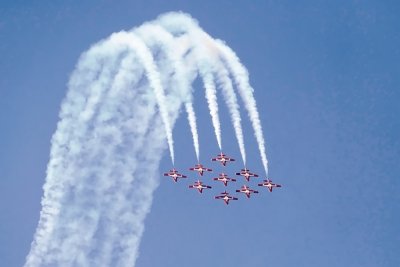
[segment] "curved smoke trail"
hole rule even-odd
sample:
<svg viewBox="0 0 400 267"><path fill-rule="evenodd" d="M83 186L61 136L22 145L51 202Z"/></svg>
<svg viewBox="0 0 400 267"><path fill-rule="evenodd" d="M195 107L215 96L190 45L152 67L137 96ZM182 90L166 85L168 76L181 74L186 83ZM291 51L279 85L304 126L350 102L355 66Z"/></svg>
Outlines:
<svg viewBox="0 0 400 267"><path fill-rule="evenodd" d="M95 46L83 55L71 78L68 94L62 106L59 124L52 140L51 158L48 167L40 220L32 247L25 266L131 266L137 257L136 251L143 231L143 221L151 205L152 194L158 183L157 168L164 146L164 131L156 109L157 101L149 79L143 82L143 77L148 77L148 70L140 60L139 51L126 43L131 37L135 38L132 33L120 32ZM178 114L178 107L169 109L169 114ZM140 173L147 173L145 180Z"/></svg>
<svg viewBox="0 0 400 267"><path fill-rule="evenodd" d="M189 16L182 13L174 13L171 15L171 13L159 17L157 22L173 35L178 36L183 33L189 36L191 51L195 59L195 63L204 85L205 91L205 95L208 105L219 149L222 150L221 126L218 111L219 111L217 99L217 91L215 83L215 68L214 61L210 59L209 54L213 52L209 49L212 48L212 42L206 37L208 37L198 25L196 21Z"/></svg>
<svg viewBox="0 0 400 267"><path fill-rule="evenodd" d="M230 73L234 78L252 121L259 147L264 145L257 111L250 87L239 62L229 53L222 51L215 41L204 32L190 16L180 13L170 13L151 23L128 32L121 31L96 44L82 55L70 79L67 96L62 104L59 123L53 136L39 223L25 265L26 267L75 266L134 266L144 226L143 222L151 207L153 192L158 186L158 165L163 151L166 147L165 138L170 149L171 157L174 162L172 131L181 106L185 106L192 131L195 149L198 158L199 148L196 120L192 103L192 89L191 84L198 74L202 76L210 98L210 111L218 115L215 90L215 81L219 82L230 111L244 162L245 153L236 96L229 78ZM220 125L218 120L214 125L218 142L221 147ZM208 54L203 59L200 52ZM224 62L217 60L224 55Z"/></svg>
<svg viewBox="0 0 400 267"><path fill-rule="evenodd" d="M220 40L216 40L215 43L219 50L228 67L231 72L237 86L237 88L246 108L253 127L255 136L257 141L260 153L261 158L266 175L268 178L268 162L266 154L265 145L265 140L264 140L262 127L257 108L256 101L254 97L253 92L254 91L249 82L248 72L246 68L240 63L240 60L233 51Z"/></svg>
<svg viewBox="0 0 400 267"><path fill-rule="evenodd" d="M268 161L266 156L265 143L262 131L262 128L257 109L256 102L253 95L253 89L249 84L247 71L233 51L220 40L215 40L201 29L196 22L191 17L184 14L177 14L170 16L167 14L158 19L160 24L173 34L178 35L185 33L191 36L192 45L202 63L199 67L199 71L203 71L202 75L205 83L209 81L210 87L215 87L211 80L212 73L216 73L217 77L222 85L223 92L230 112L244 165L246 160L241 122L235 93L230 88L231 81L227 77L225 63L229 71L232 75L238 88L238 90L248 112L253 127L264 169L268 178ZM210 88L208 99L216 136L221 149L220 138L221 140L221 133L218 112L218 106L214 103L215 90ZM220 58L223 58L224 62L220 62Z"/></svg>
<svg viewBox="0 0 400 267"><path fill-rule="evenodd" d="M174 77L172 86L175 86L178 91L181 92L181 98L183 99L188 117L189 124L192 134L194 147L196 155L197 161L199 161L199 141L197 128L196 115L193 108L192 95L187 93L188 88L191 88L191 84L195 76L193 72L195 70L186 69L182 60L183 54L187 52L188 47L184 45L180 45L169 32L165 31L165 29L154 23L146 23L136 30L136 32L151 49L157 49L157 46L165 52L167 59L165 64L168 65L169 69L174 71L173 75ZM176 105L180 105L180 103L171 103ZM190 77L194 77L191 80Z"/></svg>
<svg viewBox="0 0 400 267"><path fill-rule="evenodd" d="M219 68L217 72L217 80L221 86L224 99L228 107L231 117L232 122L242 158L244 166L246 166L246 153L245 149L243 132L241 124L241 119L238 101L228 72L225 68Z"/></svg>
<svg viewBox="0 0 400 267"><path fill-rule="evenodd" d="M199 139L198 135L197 126L196 117L192 102L186 102L185 105L186 110L188 115L188 119L192 134L193 138L195 152L196 154L197 162L199 162Z"/></svg>

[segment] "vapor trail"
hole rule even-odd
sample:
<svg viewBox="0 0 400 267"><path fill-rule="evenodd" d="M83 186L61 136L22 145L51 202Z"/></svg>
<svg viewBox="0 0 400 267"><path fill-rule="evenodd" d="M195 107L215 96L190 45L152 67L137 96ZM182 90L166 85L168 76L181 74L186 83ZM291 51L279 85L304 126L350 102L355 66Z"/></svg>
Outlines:
<svg viewBox="0 0 400 267"><path fill-rule="evenodd" d="M205 34L197 24L197 22L187 15L182 13L167 13L167 14L160 16L157 21L162 26L173 34L178 34L184 33L189 36L190 44L195 59L195 63L204 85L205 91L205 95L208 105L216 138L220 150L222 150L221 131L221 126L218 111L217 91L214 80L215 80L214 70L215 66L207 59L209 51L207 46L204 45L204 38Z"/></svg>
<svg viewBox="0 0 400 267"><path fill-rule="evenodd" d="M134 31L142 38L146 45L153 49L160 48L166 54L167 60L164 64L169 70L168 71L173 74L173 85L178 90L180 99L184 102L185 109L187 113L187 116L193 139L193 143L196 155L197 161L199 161L199 140L197 127L196 116L193 106L192 99L192 89L191 84L194 79L194 70L184 66L183 59L183 54L186 53L189 48L188 46L178 42L174 38L170 33L160 26L154 23L146 23ZM182 102L171 99L173 102L168 105L180 105Z"/></svg>
<svg viewBox="0 0 400 267"><path fill-rule="evenodd" d="M44 195L41 202L42 208L40 214L40 218L30 253L27 257L25 266L45 266L45 260L51 261L53 256L51 253L54 235L54 231L58 229L59 218L66 198L66 193L68 189L76 180L76 162L82 152L79 140L87 136L87 128L86 123L92 116L93 112L87 112L94 110L101 97L104 92L105 86L109 85L110 81L109 77L116 63L118 54L122 51L113 51L112 55L108 52L111 48L110 44L108 43L100 47L96 47L83 55L80 63L77 68L84 74L80 79L73 76L70 81L69 87L77 90L69 90L60 112L60 120L55 133L52 138L51 145L50 160L47 167L46 183L43 187L44 191ZM101 58L96 62L92 59Z"/></svg>
<svg viewBox="0 0 400 267"><path fill-rule="evenodd" d="M48 167L40 221L25 266L131 266L137 257L137 249L143 230L143 220L151 205L152 192L158 184L155 173L162 154L164 135L159 129L162 124L156 116L156 96L150 97L148 88L152 91L155 77L150 77L149 68L140 58L146 53L131 43L136 41L131 33L121 32L100 43L83 55L71 79L67 96L60 113L60 121L52 140L51 158ZM143 84L142 75L149 77L148 82ZM176 116L179 110L173 109L168 111ZM146 179L142 178L142 171L146 173ZM149 135L156 133L148 142ZM133 84L137 90L129 89ZM131 201L132 196L135 202Z"/></svg>
<svg viewBox="0 0 400 267"><path fill-rule="evenodd" d="M217 71L217 80L222 88L222 92L230 114L235 133L236 139L237 139L241 155L244 164L246 167L246 153L245 149L243 132L241 123L241 119L238 101L228 72L224 67L220 66Z"/></svg>
<svg viewBox="0 0 400 267"><path fill-rule="evenodd" d="M158 19L161 25L163 26L173 34L179 34L183 32L189 35L191 42L198 64L199 71L206 89L206 96L218 144L221 150L221 132L220 121L218 113L217 93L214 81L216 79L222 89L224 99L228 107L241 154L243 162L246 165L246 156L243 133L239 108L236 95L230 78L225 66L220 61L218 48L216 45L215 40L202 30L198 25L196 21L186 14L181 14L170 16L167 14L162 16Z"/></svg>
<svg viewBox="0 0 400 267"><path fill-rule="evenodd" d="M226 62L227 66L231 72L236 84L238 90L240 95L243 100L253 127L255 136L258 143L259 150L264 169L267 177L268 177L268 162L266 154L265 143L261 123L258 112L255 97L254 99L253 91L254 91L249 82L248 73L246 69L241 63L239 59L233 51L220 40L215 40L215 42L220 51L223 58Z"/></svg>
<svg viewBox="0 0 400 267"><path fill-rule="evenodd" d="M218 113L218 105L216 93L217 91L215 86L213 74L204 69L200 66L199 69L200 74L202 77L205 89L205 94L207 101L210 113L212 119L212 123L214 128L217 141L220 150L222 150L221 137L221 130L220 121Z"/></svg>
<svg viewBox="0 0 400 267"><path fill-rule="evenodd" d="M197 159L198 163L199 161L199 143L198 138L199 140L197 128L196 117L195 112L193 108L193 104L190 102L186 102L185 105L186 110L188 115L188 119L192 134L193 138L195 151Z"/></svg>
<svg viewBox="0 0 400 267"><path fill-rule="evenodd" d="M146 77L148 78L150 85L154 90L157 103L159 107L162 120L165 127L166 135L171 158L173 165L175 161L174 154L173 140L172 133L172 129L170 124L168 110L166 104L167 103L164 91L157 68L156 64L154 62L151 52L139 38L132 34L125 34L121 33L120 41L125 43L127 45L132 47L137 53L139 59L143 65L146 72Z"/></svg>
<svg viewBox="0 0 400 267"><path fill-rule="evenodd" d="M167 142L173 164L174 156L172 129L183 104L187 113L197 159L199 160L199 140L193 104L193 91L192 84L198 74L202 78L218 144L221 150L221 128L219 119L216 82L221 89L230 114L244 163L246 158L239 108L230 77L232 75L252 122L266 172L267 164L261 126L252 90L248 82L247 72L233 52L222 43L218 43L204 32L190 16L180 13L169 13L128 32L124 31L116 33L94 45L81 56L69 82L67 95L61 106L60 119L52 139L39 223L24 267L83 266L101 266L133 267L138 256L138 249L144 229L144 220L151 207L153 192L158 186L158 165Z"/></svg>

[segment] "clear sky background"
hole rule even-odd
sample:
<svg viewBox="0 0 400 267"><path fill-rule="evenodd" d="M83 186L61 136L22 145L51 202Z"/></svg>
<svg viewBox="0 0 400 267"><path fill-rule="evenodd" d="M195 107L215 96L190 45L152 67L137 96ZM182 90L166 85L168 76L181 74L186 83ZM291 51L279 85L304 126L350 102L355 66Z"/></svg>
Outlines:
<svg viewBox="0 0 400 267"><path fill-rule="evenodd" d="M180 10L190 13L210 35L224 40L238 55L249 70L266 138L271 178L285 187L270 193L265 191L249 200L242 198L228 206L212 199L213 194L224 190L221 185L210 182L216 189L201 195L187 188L188 182L175 184L163 177L154 199L152 211L147 218L137 267L216 266L297 266L400 267L400 142L399 102L400 96L400 3L396 1L184 1L1 1L0 9L0 266L17 267L24 263L39 218L40 202L50 147L50 139L56 127L60 104L66 93L66 84L80 54L96 42L114 32L140 25L164 12ZM195 105L200 127L201 161L222 170L209 162L209 158L218 152L203 92L199 86ZM177 147L176 166L185 172L196 161L187 121L181 116L174 130ZM249 169L262 173L262 167L249 121L243 112ZM241 159L226 109L221 103L224 151L234 157ZM170 168L170 161L166 152L159 173ZM242 167L240 161L227 169L230 174Z"/></svg>

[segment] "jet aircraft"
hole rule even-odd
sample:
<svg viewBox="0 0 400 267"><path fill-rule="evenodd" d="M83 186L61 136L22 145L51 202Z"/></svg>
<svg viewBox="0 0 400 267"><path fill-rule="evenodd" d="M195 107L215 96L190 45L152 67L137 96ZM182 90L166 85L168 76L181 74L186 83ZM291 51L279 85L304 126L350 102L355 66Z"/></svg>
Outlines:
<svg viewBox="0 0 400 267"><path fill-rule="evenodd" d="M254 173L250 172L250 170L246 168L244 169L243 169L238 173L235 174L237 175L244 176L244 177L246 180L247 181L251 180L250 179L250 177L258 177L258 175Z"/></svg>
<svg viewBox="0 0 400 267"><path fill-rule="evenodd" d="M236 180L237 179L230 178L226 175L228 174L223 173L219 174L219 177L215 178L212 179L215 181L219 181L223 182L224 186L227 186L228 182L235 182Z"/></svg>
<svg viewBox="0 0 400 267"><path fill-rule="evenodd" d="M251 189L247 185L243 185L239 190L236 190L236 192L243 193L245 194L247 198L250 198L251 193L259 193L258 191Z"/></svg>
<svg viewBox="0 0 400 267"><path fill-rule="evenodd" d="M229 205L229 201L232 200L238 200L238 198L236 197L230 196L228 192L226 191L225 191L220 194L221 195L215 196L215 199L220 199L224 200L225 204L228 205Z"/></svg>
<svg viewBox="0 0 400 267"><path fill-rule="evenodd" d="M235 159L229 157L221 152L216 158L212 158L212 161L216 161L220 162L223 166L226 166L227 161L228 162L235 161Z"/></svg>
<svg viewBox="0 0 400 267"><path fill-rule="evenodd" d="M203 177L204 171L208 171L210 172L213 170L205 167L201 164L196 164L195 166L189 169L189 170L193 171L197 171L200 175L201 177L202 175Z"/></svg>
<svg viewBox="0 0 400 267"><path fill-rule="evenodd" d="M194 188L198 190L200 194L201 193L203 192L203 189L209 189L213 187L206 185L205 185L199 180L197 180L193 185L189 185L189 188Z"/></svg>
<svg viewBox="0 0 400 267"><path fill-rule="evenodd" d="M179 173L178 172L174 167L173 169L166 173L164 173L164 176L168 176L172 178L175 181L173 182L177 182L178 178L186 178L188 177L184 175Z"/></svg>
<svg viewBox="0 0 400 267"><path fill-rule="evenodd" d="M272 192L274 187L279 188L277 187L281 187L281 185L279 184L272 183L272 180L266 179L268 180L263 180L263 183L258 184L258 186L267 187L270 192Z"/></svg>

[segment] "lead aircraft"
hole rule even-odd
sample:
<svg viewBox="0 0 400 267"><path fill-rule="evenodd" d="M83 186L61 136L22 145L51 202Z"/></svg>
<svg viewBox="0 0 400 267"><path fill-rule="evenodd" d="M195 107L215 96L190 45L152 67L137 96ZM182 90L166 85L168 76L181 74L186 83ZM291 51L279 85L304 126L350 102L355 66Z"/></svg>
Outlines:
<svg viewBox="0 0 400 267"><path fill-rule="evenodd" d="M203 189L210 189L213 187L206 185L205 185L199 180L197 180L193 185L189 185L189 188L194 188L198 190L200 194L201 193L203 192Z"/></svg>
<svg viewBox="0 0 400 267"><path fill-rule="evenodd" d="M224 200L225 204L228 205L229 205L229 201L232 200L238 200L238 198L228 195L230 194L226 191L222 192L220 195L213 197L216 199L220 199Z"/></svg>
<svg viewBox="0 0 400 267"><path fill-rule="evenodd" d="M274 187L277 188L281 187L281 185L279 184L272 183L272 180L269 180L268 178L265 180L263 180L263 183L258 184L258 186L267 187L270 192L272 192Z"/></svg>
<svg viewBox="0 0 400 267"><path fill-rule="evenodd" d="M258 191L251 189L247 185L243 185L239 190L236 190L236 192L243 193L245 194L247 198L250 198L251 193L259 193Z"/></svg>
<svg viewBox="0 0 400 267"><path fill-rule="evenodd" d="M172 178L174 181L175 182L179 181L178 180L178 178L186 178L188 177L184 175L179 173L174 167L173 169L166 173L164 173L164 176L168 176Z"/></svg>
<svg viewBox="0 0 400 267"><path fill-rule="evenodd" d="M250 172L250 170L246 168L242 169L239 173L236 173L236 175L244 176L244 177L246 180L247 181L251 180L250 179L250 177L258 177L258 175L254 173Z"/></svg>
<svg viewBox="0 0 400 267"><path fill-rule="evenodd" d="M235 180L237 179L230 178L226 175L228 174L223 173L219 174L219 177L215 178L212 179L215 181L220 181L225 185L223 186L227 186L228 182L232 181L233 182L237 181Z"/></svg>
<svg viewBox="0 0 400 267"><path fill-rule="evenodd" d="M221 152L220 153L216 158L212 158L211 160L213 161L217 161L221 163L225 167L227 162L235 161L235 159L229 157Z"/></svg>
<svg viewBox="0 0 400 267"><path fill-rule="evenodd" d="M203 177L204 171L208 171L211 172L212 170L212 169L204 167L202 164L197 164L193 167L188 169L192 171L197 171L201 177L202 175Z"/></svg>

